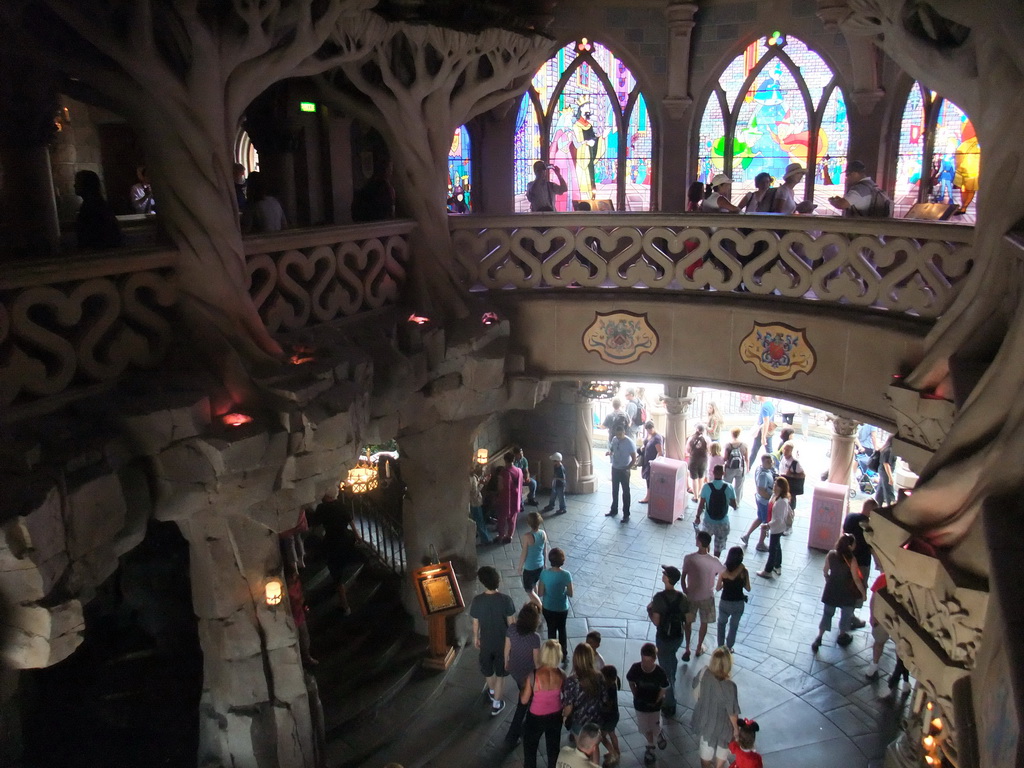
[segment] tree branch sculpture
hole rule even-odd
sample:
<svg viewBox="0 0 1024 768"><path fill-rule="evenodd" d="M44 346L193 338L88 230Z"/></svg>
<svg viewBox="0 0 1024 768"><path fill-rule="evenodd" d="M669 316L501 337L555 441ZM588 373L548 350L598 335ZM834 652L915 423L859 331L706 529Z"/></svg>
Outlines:
<svg viewBox="0 0 1024 768"><path fill-rule="evenodd" d="M984 156L984 170L980 177L974 247L977 267L967 280L957 300L928 337L925 357L907 380L912 387L952 397L961 408L951 430L923 472L914 495L898 504L896 515L940 547L944 547L961 566L978 573L987 572L987 561L975 522L986 497L1016 491L1020 473L1006 470L1006 457L1019 456L1024 444L1024 408L1020 396L1024 383L1020 360L1024 358L1024 324L1015 277L1017 258L1005 238L1024 217L1024 152L1019 143L1019 115L1024 113L1024 96L1018 87L1024 76L1024 54L1015 35L1024 27L1024 6L1014 0L968 3L951 0L901 0L849 0L852 14L842 23L847 29L869 35L906 71L965 110L973 122Z"/></svg>
<svg viewBox="0 0 1024 768"><path fill-rule="evenodd" d="M0 7L0 26L28 52L65 75L79 93L86 92L120 112L139 135L164 228L178 249L177 273L184 299L183 312L191 331L238 400L251 395L249 371L255 366L274 364L282 351L263 325L249 297L232 177L232 149L241 114L253 99L274 82L298 73L319 72L359 54L370 41L365 34L346 36L338 30L350 25L358 30L362 14L376 0L131 0L6 0ZM330 40L345 39L345 46Z"/></svg>
<svg viewBox="0 0 1024 768"><path fill-rule="evenodd" d="M451 247L446 210L447 157L455 130L462 124L521 93L549 53L550 43L546 38L493 29L474 34L437 27L381 22L383 43L365 50L362 56L343 61L336 70L318 78L324 100L378 128L391 147L395 168L395 187L400 198L420 226L410 285L416 293L412 298L418 310L440 321L466 316L464 290Z"/></svg>

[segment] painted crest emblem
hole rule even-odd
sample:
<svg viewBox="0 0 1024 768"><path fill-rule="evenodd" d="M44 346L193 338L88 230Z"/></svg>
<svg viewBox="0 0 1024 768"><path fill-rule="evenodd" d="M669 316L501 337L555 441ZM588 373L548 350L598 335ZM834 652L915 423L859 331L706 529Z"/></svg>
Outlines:
<svg viewBox="0 0 1024 768"><path fill-rule="evenodd" d="M764 324L755 323L751 331L740 343L739 352L742 360L752 364L761 375L773 381L784 381L794 378L800 371L808 375L816 366L816 355L806 336L805 329L798 329L782 323Z"/></svg>
<svg viewBox="0 0 1024 768"><path fill-rule="evenodd" d="M589 352L596 352L604 361L614 364L626 364L634 362L644 353L652 353L657 349L659 342L659 335L648 322L646 314L638 314L626 311L619 311L610 313L596 313L594 320L583 333L583 346Z"/></svg>

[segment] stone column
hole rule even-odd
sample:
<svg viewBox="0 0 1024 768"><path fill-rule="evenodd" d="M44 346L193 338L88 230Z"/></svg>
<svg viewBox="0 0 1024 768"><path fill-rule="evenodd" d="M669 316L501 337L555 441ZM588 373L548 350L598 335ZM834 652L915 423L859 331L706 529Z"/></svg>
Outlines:
<svg viewBox="0 0 1024 768"><path fill-rule="evenodd" d="M269 768L314 768L316 761L309 702L295 629L286 599L275 609L265 603L265 584L269 578L282 576L277 534L265 526L242 516L221 516L209 514L182 521L178 524L190 545L190 566L194 608L199 621L199 637L204 656L204 678L200 706L200 734L198 763Z"/></svg>
<svg viewBox="0 0 1024 768"><path fill-rule="evenodd" d="M414 569L429 561L435 552L442 562L451 560L463 589L463 595L468 605L474 594L477 565L476 544L476 528L469 516L469 493L468 474L471 468L476 434L482 422L482 416L451 422L441 421L414 433L399 433L397 438L401 456L401 477L407 489L403 512L403 530L408 568ZM407 589L404 599L406 607L417 623L417 631L426 635L427 629L411 587ZM459 637L465 636L469 623L468 614L464 613L457 618L456 632Z"/></svg>
<svg viewBox="0 0 1024 768"><path fill-rule="evenodd" d="M832 425L833 431L831 438L831 462L828 477L828 482L844 485L848 485L850 481L855 452L855 442L854 437L859 423L852 419L832 415L828 417Z"/></svg>
<svg viewBox="0 0 1024 768"><path fill-rule="evenodd" d="M665 454L668 458L683 460L685 455L685 447L688 435L688 428L686 415L693 398L687 397L688 387L683 385L666 385L664 401L668 414L666 422L665 439Z"/></svg>
<svg viewBox="0 0 1024 768"><path fill-rule="evenodd" d="M692 104L689 88L689 75L692 31L695 26L694 16L699 8L695 3L683 2L670 2L665 11L670 33L668 51L668 86L666 96L662 102L672 119L681 119Z"/></svg>
<svg viewBox="0 0 1024 768"><path fill-rule="evenodd" d="M575 431L573 439L573 449L576 465L576 474L575 481L566 489L571 493L594 493L597 489L597 480L593 465L593 405L590 399L576 394L576 412Z"/></svg>
<svg viewBox="0 0 1024 768"><path fill-rule="evenodd" d="M3 170L0 191L0 228L4 233L4 250L16 256L45 257L57 252L60 235L48 146L56 132L55 121L59 106L59 97L54 83L30 63L9 53L0 55L0 166Z"/></svg>

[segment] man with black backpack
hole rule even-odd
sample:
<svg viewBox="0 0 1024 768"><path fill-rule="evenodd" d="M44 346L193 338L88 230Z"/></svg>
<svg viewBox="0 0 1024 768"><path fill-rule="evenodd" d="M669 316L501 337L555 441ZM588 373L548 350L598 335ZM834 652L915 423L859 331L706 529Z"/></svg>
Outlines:
<svg viewBox="0 0 1024 768"><path fill-rule="evenodd" d="M648 614L657 629L656 642L658 663L669 678L669 687L662 706L662 712L667 716L675 715L676 703L674 689L677 666L677 655L684 636L685 615L689 612L689 603L685 595L675 589L681 578L681 571L676 567L662 565L662 581L665 588L654 595L652 601L647 607Z"/></svg>
<svg viewBox="0 0 1024 768"><path fill-rule="evenodd" d="M729 508L737 509L738 505L734 489L731 484L724 482L724 465L717 465L713 471L714 479L703 487L694 522L695 528L699 527L702 513L707 512L703 528L714 537L714 557L720 557L728 538L730 527L728 516Z"/></svg>
<svg viewBox="0 0 1024 768"><path fill-rule="evenodd" d="M629 415L622 409L622 401L618 398L612 399L612 411L604 419L602 426L608 430L609 440L609 446L620 428L621 428L625 435L630 436L632 431Z"/></svg>
<svg viewBox="0 0 1024 768"><path fill-rule="evenodd" d="M867 173L865 163L855 160L848 164L846 174L847 189L844 197L835 196L828 198L831 204L842 211L844 217L890 218L892 210L892 201Z"/></svg>

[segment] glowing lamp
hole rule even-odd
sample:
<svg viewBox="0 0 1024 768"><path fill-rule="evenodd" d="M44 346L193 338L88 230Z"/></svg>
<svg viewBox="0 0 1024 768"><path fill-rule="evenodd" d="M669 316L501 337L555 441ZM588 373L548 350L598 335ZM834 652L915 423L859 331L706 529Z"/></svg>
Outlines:
<svg viewBox="0 0 1024 768"><path fill-rule="evenodd" d="M281 580L276 578L270 578L265 585L265 602L270 607L275 607L281 604L283 600L284 590L283 584Z"/></svg>
<svg viewBox="0 0 1024 768"><path fill-rule="evenodd" d="M245 414L235 412L237 413L228 413L222 417L222 421L225 425L235 427L240 426L253 421L252 417Z"/></svg>
<svg viewBox="0 0 1024 768"><path fill-rule="evenodd" d="M479 464L484 465L488 463L489 457L489 453L488 449L484 448L479 448L476 453L476 462Z"/></svg>
<svg viewBox="0 0 1024 768"><path fill-rule="evenodd" d="M422 325L429 322L430 318L423 316L419 316L414 313L408 317L408 322L413 323L418 325Z"/></svg>
<svg viewBox="0 0 1024 768"><path fill-rule="evenodd" d="M484 312L481 318L481 321L483 325L487 326L495 324L499 321L498 315L493 312Z"/></svg>
<svg viewBox="0 0 1024 768"><path fill-rule="evenodd" d="M922 743L926 751L930 752L934 750L936 745L936 739L930 735L923 738Z"/></svg>
<svg viewBox="0 0 1024 768"><path fill-rule="evenodd" d="M317 106L315 102L303 101L299 102L300 112L313 113L317 113Z"/></svg>
<svg viewBox="0 0 1024 768"><path fill-rule="evenodd" d="M302 365L313 361L315 359L310 356L302 356L298 354L289 357L289 363L292 365Z"/></svg>
<svg viewBox="0 0 1024 768"><path fill-rule="evenodd" d="M362 494L373 490L378 487L378 473L375 467L364 464L360 464L348 471L343 489L356 494Z"/></svg>
<svg viewBox="0 0 1024 768"><path fill-rule="evenodd" d="M936 733L941 733L943 726L941 719L938 717L931 719L931 726L932 730Z"/></svg>
<svg viewBox="0 0 1024 768"><path fill-rule="evenodd" d="M938 758L928 755L924 757L926 766L939 766L940 762Z"/></svg>

